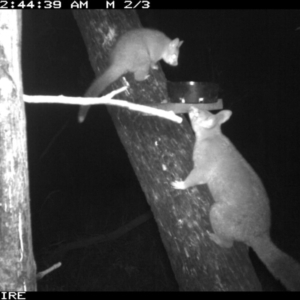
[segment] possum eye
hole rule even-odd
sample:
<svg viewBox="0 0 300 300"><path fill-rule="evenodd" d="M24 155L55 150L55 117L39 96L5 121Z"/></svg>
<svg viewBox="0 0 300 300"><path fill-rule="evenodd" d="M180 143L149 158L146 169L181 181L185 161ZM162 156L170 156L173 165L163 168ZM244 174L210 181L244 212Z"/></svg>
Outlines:
<svg viewBox="0 0 300 300"><path fill-rule="evenodd" d="M212 118L208 118L204 120L203 120L201 124L202 126L202 127L206 128L210 128L213 127L214 123L214 120Z"/></svg>
<svg viewBox="0 0 300 300"><path fill-rule="evenodd" d="M207 114L208 113L202 110L198 110L197 108L193 107L192 106L189 115L192 121L193 120L197 120L197 121L202 128L211 128L213 127L215 123L215 119Z"/></svg>
<svg viewBox="0 0 300 300"><path fill-rule="evenodd" d="M175 54L171 54L173 55L168 55L167 59L167 63L171 65L176 66L178 64L177 59L177 55Z"/></svg>

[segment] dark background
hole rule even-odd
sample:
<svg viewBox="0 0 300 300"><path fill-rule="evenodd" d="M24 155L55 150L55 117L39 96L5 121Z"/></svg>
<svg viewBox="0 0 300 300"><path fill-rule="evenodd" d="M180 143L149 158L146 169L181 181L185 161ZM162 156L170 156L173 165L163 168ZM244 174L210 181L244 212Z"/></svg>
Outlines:
<svg viewBox="0 0 300 300"><path fill-rule="evenodd" d="M262 179L270 197L272 213L272 238L278 246L300 261L300 217L299 181L300 173L300 133L300 28L300 10L189 10L161 10L139 11L143 26L159 29L171 38L178 37L184 41L179 58L179 66L175 68L162 64L166 77L174 81L192 80L218 83L223 91L224 108L232 110L233 116L223 127L223 131L254 168ZM26 104L30 185L34 249L39 271L49 267L51 253L62 245L100 234L111 232L149 210L145 198L131 167L126 153L120 142L105 106L93 106L83 124L77 122L78 106L47 104ZM39 288L45 290L171 290L176 288L154 221L149 221L123 237L122 241L115 241L69 252L62 260L63 266L39 282ZM22 58L24 93L30 95L51 95L82 96L94 78L83 40L71 11L27 11L23 15L23 31Z"/></svg>

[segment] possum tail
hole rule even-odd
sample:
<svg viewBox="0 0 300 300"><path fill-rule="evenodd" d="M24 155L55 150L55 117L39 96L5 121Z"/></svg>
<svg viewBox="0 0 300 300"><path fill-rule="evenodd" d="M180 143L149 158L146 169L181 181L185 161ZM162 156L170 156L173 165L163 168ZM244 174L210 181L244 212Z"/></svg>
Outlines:
<svg viewBox="0 0 300 300"><path fill-rule="evenodd" d="M113 65L111 65L103 74L103 75L95 79L91 86L89 88L86 92L84 96L87 97L96 97L100 95L109 85L115 81L121 76L127 72L121 65L120 67ZM81 124L84 121L88 111L90 107L89 105L83 105L85 106L80 106L78 118L78 120Z"/></svg>
<svg viewBox="0 0 300 300"><path fill-rule="evenodd" d="M264 262L268 269L273 275L276 278L281 281L281 282L288 290L293 291L300 291L300 264L292 258L283 252L275 246L268 236L260 236L262 237L257 237L252 241L251 241L250 245L257 254L260 259Z"/></svg>

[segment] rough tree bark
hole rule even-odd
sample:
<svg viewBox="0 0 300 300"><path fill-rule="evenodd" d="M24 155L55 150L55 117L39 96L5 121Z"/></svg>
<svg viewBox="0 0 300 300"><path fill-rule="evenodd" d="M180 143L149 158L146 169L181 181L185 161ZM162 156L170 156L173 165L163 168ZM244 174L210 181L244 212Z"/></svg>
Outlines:
<svg viewBox="0 0 300 300"><path fill-rule="evenodd" d="M207 232L212 230L209 220L208 215L212 200L208 190L206 186L199 186L184 192L174 190L171 186L172 180L185 178L192 168L192 151L194 140L192 131L187 121L180 125L159 118L145 116L122 108L108 107L120 138L127 152L133 168L151 207L178 283L181 290L196 290L200 291L225 290L259 290L260 286L248 257L247 247L239 242L230 250L222 249L210 240ZM115 40L106 38L114 34L118 36L131 28L140 27L137 15L134 11L122 10L102 10L98 11L76 11L74 14L88 49L91 62L96 74L101 74L108 64L108 57ZM126 75L126 79L130 84L130 91L119 98L138 103L157 103L167 98L164 75L161 71L151 71L149 78L143 82L135 82L131 73ZM122 80L118 79L111 87L116 88L121 86Z"/></svg>
<svg viewBox="0 0 300 300"><path fill-rule="evenodd" d="M11 10L4 10L0 12L0 68L0 221L0 291L21 291L36 290L36 268L33 256L31 230L27 152L25 110L22 98L23 90L21 76L21 11Z"/></svg>

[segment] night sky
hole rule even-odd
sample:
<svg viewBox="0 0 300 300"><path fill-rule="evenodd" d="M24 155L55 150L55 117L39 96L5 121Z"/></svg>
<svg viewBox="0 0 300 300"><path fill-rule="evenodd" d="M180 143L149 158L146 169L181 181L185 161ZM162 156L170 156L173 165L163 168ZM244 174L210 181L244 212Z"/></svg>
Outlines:
<svg viewBox="0 0 300 300"><path fill-rule="evenodd" d="M224 132L261 177L270 197L272 213L272 238L278 245L300 262L300 237L299 233L300 219L300 189L299 185L300 171L300 10L152 10L139 13L144 26L161 30L172 39L178 37L184 41L179 58L179 66L175 68L161 64L168 80L175 81L189 80L219 83L225 108L232 110L234 116L222 127ZM105 106L94 106L90 110L86 120L82 125L77 122L78 106L51 104L26 104L30 187L32 211L34 247L38 269L49 267L46 256L59 245L99 234L110 232L150 210ZM94 78L86 50L77 25L70 10L58 11L27 11L23 15L23 29L22 58L24 93L28 95L53 95L82 96ZM67 285L61 275L60 282L54 284L64 290L76 290L76 287ZM150 238L160 243L158 233L154 228ZM54 277L63 273L63 268L48 276ZM95 290L95 287L85 287L80 290Z"/></svg>

